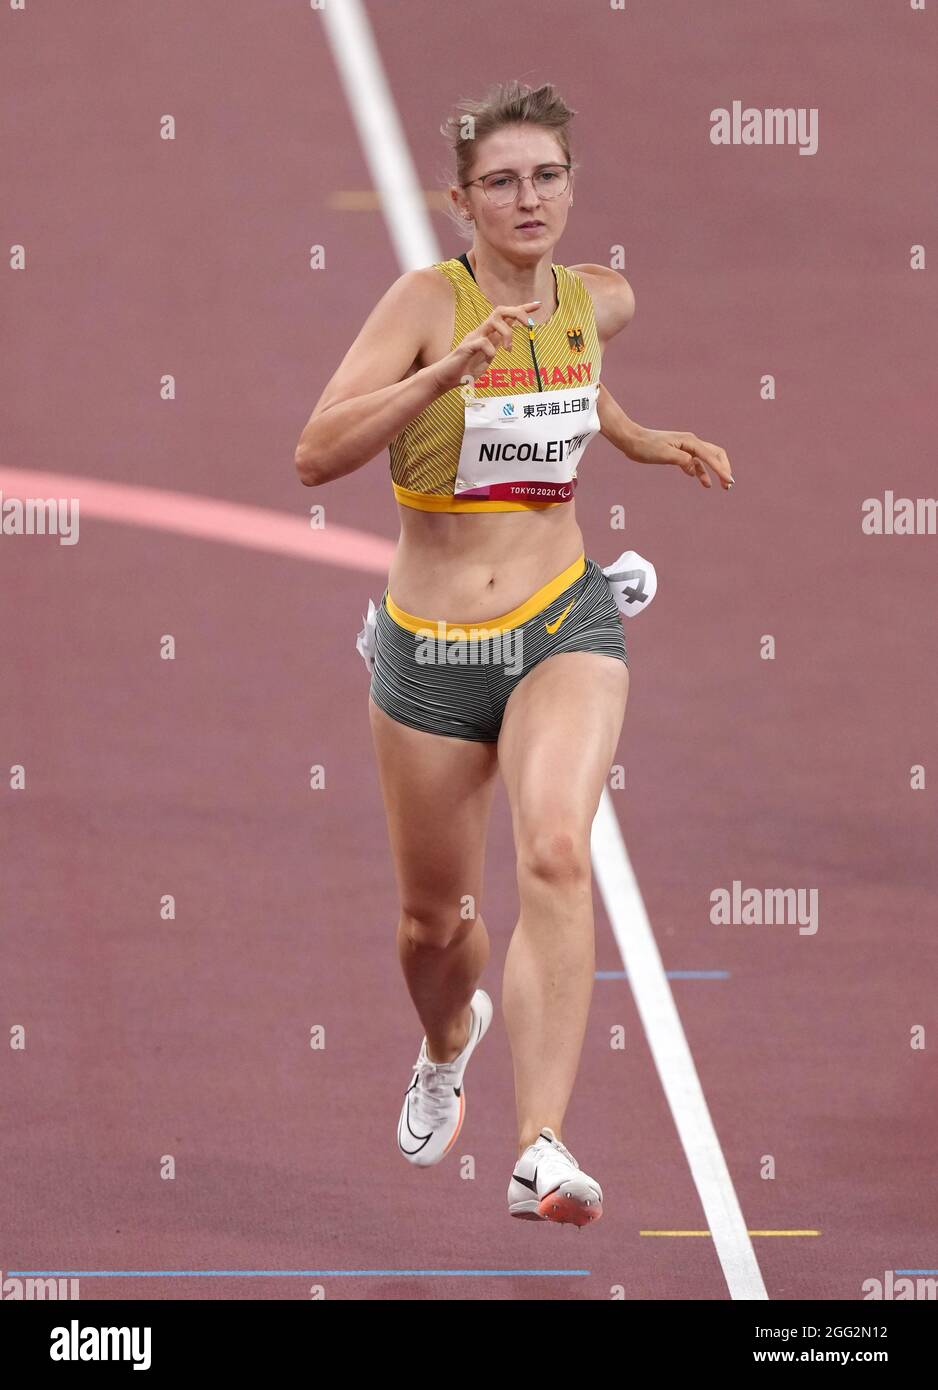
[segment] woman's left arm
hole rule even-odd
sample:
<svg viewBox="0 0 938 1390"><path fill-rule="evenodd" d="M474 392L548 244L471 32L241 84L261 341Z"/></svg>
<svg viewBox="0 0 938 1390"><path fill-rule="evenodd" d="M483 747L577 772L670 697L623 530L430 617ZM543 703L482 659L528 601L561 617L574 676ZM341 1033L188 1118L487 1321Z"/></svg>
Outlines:
<svg viewBox="0 0 938 1390"><path fill-rule="evenodd" d="M627 457L637 462L678 465L689 477L697 477L704 487L712 486L706 467L712 468L725 491L733 487L734 480L728 456L722 448L699 438L691 432L656 430L643 427L630 419L601 381L598 393L598 410L601 433ZM635 310L635 297L629 282L617 271L597 263L568 267L583 278L593 302L597 332L602 348L631 321Z"/></svg>

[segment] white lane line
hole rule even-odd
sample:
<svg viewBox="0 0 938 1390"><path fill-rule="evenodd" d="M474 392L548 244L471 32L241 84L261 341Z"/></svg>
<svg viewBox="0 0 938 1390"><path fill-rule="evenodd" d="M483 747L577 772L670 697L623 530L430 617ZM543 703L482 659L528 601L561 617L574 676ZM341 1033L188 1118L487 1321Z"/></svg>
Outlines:
<svg viewBox="0 0 938 1390"><path fill-rule="evenodd" d="M595 874L655 1063L692 1174L731 1298L743 1300L765 1300L768 1296L748 1231L708 1108L636 878L630 862L608 788L604 789L592 828L591 845Z"/></svg>
<svg viewBox="0 0 938 1390"><path fill-rule="evenodd" d="M420 187L363 5L339 0L327 0L321 12L330 45L358 132L361 146L375 186L381 195L382 208L399 263L404 271L427 266L439 259L436 241Z"/></svg>
<svg viewBox="0 0 938 1390"><path fill-rule="evenodd" d="M768 1299L766 1289L709 1112L608 792L605 786L592 830L591 848L594 870L660 1078L695 1182L732 1299ZM328 0L323 14L337 65L376 185L381 190L384 212L401 267L408 270L442 259L361 0Z"/></svg>

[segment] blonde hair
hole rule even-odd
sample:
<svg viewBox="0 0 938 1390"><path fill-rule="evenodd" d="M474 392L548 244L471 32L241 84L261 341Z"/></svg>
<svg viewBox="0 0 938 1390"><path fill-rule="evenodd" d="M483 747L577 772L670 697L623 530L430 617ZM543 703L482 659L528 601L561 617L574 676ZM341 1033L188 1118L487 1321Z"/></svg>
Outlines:
<svg viewBox="0 0 938 1390"><path fill-rule="evenodd" d="M450 181L461 186L467 182L474 158L476 142L506 126L518 124L532 124L548 129L558 140L566 163L573 165L568 127L576 112L569 108L554 86L548 82L534 89L516 80L494 85L480 100L464 99L458 102L440 128L448 143L454 157L455 173ZM447 209L461 235L471 240L472 224L458 215L450 202Z"/></svg>

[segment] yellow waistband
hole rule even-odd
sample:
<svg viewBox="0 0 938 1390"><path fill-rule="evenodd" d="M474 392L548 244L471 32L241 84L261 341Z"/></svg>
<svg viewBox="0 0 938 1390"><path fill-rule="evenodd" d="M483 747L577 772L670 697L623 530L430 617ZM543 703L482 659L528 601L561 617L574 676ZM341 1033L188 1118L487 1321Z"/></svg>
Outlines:
<svg viewBox="0 0 938 1390"><path fill-rule="evenodd" d="M538 614L586 571L585 552L581 554L571 565L537 591L526 601L506 614L481 622L462 624L419 618L400 609L387 592L384 601L388 613L395 622L409 631L444 640L481 640L518 626Z"/></svg>
<svg viewBox="0 0 938 1390"><path fill-rule="evenodd" d="M563 502L516 502L504 500L492 500L475 498L462 500L450 494L427 494L405 488L392 481L392 488L397 501L403 505L416 509L428 511L445 512L509 511L539 509L566 504Z"/></svg>

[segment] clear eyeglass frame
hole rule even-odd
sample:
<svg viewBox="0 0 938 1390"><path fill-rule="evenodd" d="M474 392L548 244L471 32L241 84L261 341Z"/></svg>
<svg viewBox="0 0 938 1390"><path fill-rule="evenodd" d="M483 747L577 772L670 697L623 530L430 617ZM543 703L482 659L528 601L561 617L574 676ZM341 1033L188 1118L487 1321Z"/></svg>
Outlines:
<svg viewBox="0 0 938 1390"><path fill-rule="evenodd" d="M570 165L552 164L543 166L535 171L533 175L520 176L513 173L498 171L479 177L461 186L466 187L479 184L487 199L497 206L506 206L516 201L523 181L530 180L539 199L551 200L562 195L568 189Z"/></svg>

